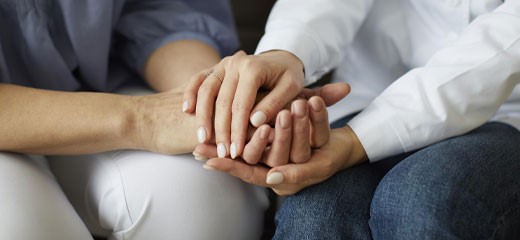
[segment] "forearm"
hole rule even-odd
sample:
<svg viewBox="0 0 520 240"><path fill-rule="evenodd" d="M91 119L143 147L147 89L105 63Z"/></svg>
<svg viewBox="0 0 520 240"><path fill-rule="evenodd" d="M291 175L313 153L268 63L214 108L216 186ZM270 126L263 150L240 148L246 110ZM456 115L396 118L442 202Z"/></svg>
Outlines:
<svg viewBox="0 0 520 240"><path fill-rule="evenodd" d="M170 43L156 50L147 60L144 71L146 81L157 91L161 92L176 88L184 89L184 84L189 81L191 76L218 63L220 59L219 53L211 46L203 42L192 40L183 40Z"/></svg>
<svg viewBox="0 0 520 240"><path fill-rule="evenodd" d="M4 84L0 84L0 151L7 151L40 154L80 154L135 147L132 141L132 118L131 113L132 97L95 93L74 93L40 90Z"/></svg>
<svg viewBox="0 0 520 240"><path fill-rule="evenodd" d="M193 151L197 143L195 133L195 126L193 116L181 113L182 93L169 92L144 96L129 96L101 93L73 93L41 90L4 84L0 84L0 151L7 151L25 153L54 155L71 154L84 154L123 149L137 149L169 154L178 154Z"/></svg>

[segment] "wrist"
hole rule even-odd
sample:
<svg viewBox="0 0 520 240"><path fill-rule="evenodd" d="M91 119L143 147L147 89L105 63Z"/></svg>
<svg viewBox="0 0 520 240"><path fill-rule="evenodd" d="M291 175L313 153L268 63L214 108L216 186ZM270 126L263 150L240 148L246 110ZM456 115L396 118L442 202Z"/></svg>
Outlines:
<svg viewBox="0 0 520 240"><path fill-rule="evenodd" d="M346 158L348 159L343 167L343 169L356 165L360 164L368 160L368 157L363 146L361 142L355 133L349 125L345 125L344 127L340 128L344 137L345 137L345 143L351 146L351 150L348 154L350 155Z"/></svg>
<svg viewBox="0 0 520 240"><path fill-rule="evenodd" d="M120 97L120 101L121 110L119 116L119 120L118 128L115 128L119 135L120 143L120 149L135 149L144 150L145 148L142 134L143 130L142 121L142 114L143 109L140 104L141 98L140 96L117 96Z"/></svg>
<svg viewBox="0 0 520 240"><path fill-rule="evenodd" d="M127 132L127 139L129 140L131 148L167 154L177 154L191 152L197 144L195 120L193 115L184 114L181 110L182 106L182 94L178 94L171 92L162 93L142 96L135 96L130 99L131 109L128 117L126 126Z"/></svg>

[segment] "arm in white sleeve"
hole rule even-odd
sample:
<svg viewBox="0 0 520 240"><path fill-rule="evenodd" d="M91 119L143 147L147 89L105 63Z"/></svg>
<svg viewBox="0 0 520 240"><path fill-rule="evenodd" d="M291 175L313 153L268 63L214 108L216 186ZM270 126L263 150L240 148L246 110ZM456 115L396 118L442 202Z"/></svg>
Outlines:
<svg viewBox="0 0 520 240"><path fill-rule="evenodd" d="M491 13L477 18L462 34L454 44L437 52L424 67L412 70L391 85L362 112L348 123L359 138L369 158L373 162L389 156L418 149L447 138L463 134L481 125L490 119L510 94L515 86L520 83L520 1L508 1Z"/></svg>
<svg viewBox="0 0 520 240"><path fill-rule="evenodd" d="M272 50L283 50L291 52L303 62L305 69L305 85L311 84L337 65L343 56L346 48L353 41L354 37L370 9L374 0L311 0L307 1L295 0L278 0L269 17L266 27L266 31L257 48L256 54Z"/></svg>

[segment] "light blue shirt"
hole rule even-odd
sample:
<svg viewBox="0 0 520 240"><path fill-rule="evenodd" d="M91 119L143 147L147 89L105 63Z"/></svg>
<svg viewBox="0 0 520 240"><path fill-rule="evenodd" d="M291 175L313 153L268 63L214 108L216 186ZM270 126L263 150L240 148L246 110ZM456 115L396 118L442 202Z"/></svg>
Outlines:
<svg viewBox="0 0 520 240"><path fill-rule="evenodd" d="M224 0L56 0L0 0L0 82L45 89L69 91L83 90L102 91L112 91L123 83L125 78L119 75L141 74L146 59L155 49L169 42L184 39L198 40L207 43L219 51L221 55L228 55L237 48L238 43L229 1Z"/></svg>

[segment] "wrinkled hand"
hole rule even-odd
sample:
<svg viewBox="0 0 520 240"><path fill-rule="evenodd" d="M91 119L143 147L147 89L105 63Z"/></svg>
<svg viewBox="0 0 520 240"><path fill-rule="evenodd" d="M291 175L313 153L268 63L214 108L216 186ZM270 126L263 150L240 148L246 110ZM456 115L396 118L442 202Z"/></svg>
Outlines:
<svg viewBox="0 0 520 240"><path fill-rule="evenodd" d="M198 143L196 137L192 134L195 130L194 116L183 114L180 110L182 106L183 93L176 90L172 90L166 92L155 94L140 96L134 96L134 105L137 109L135 118L136 120L132 127L136 129L135 135L132 139L138 147L136 148L144 150L166 154L176 154L189 152L193 150Z"/></svg>
<svg viewBox="0 0 520 240"><path fill-rule="evenodd" d="M233 56L224 58L221 62L209 70L196 75L185 90L184 98L183 111L189 113L196 112L197 137L200 143L205 143L212 138L213 127L214 125L215 139L224 155L234 158L241 155L246 141L246 132L249 121L256 127L268 122L287 104L291 101L302 91L304 75L302 63L297 57L286 51L273 51L255 55L247 55L243 52L239 52ZM255 105L255 100L260 89L268 90L268 94L259 102Z"/></svg>
<svg viewBox="0 0 520 240"><path fill-rule="evenodd" d="M166 92L142 96L133 96L133 101L132 108L137 108L134 119L136 119L134 123L130 124L132 129L136 129L129 140L134 148L166 154L176 154L192 152L199 143L193 133L196 131L196 124L194 115L183 114L180 110L182 108L183 94L182 90L175 89ZM301 97L310 97L316 95L320 96L324 95L329 104L333 104L341 99L348 93L350 89L348 85L344 84L332 84L316 89L306 89L301 92ZM206 141L211 144L215 144L215 140L213 138ZM251 136L254 130L251 126L248 131Z"/></svg>
<svg viewBox="0 0 520 240"><path fill-rule="evenodd" d="M137 108L135 119L136 119L131 128L136 130L134 135L131 139L135 148L143 150L167 154L176 154L192 152L199 143L193 133L196 128L194 115L183 114L180 110L182 106L182 101L183 93L176 88L166 92L141 96L133 96L134 101L132 105ZM251 136L255 129L251 127L247 130ZM206 141L213 146L215 142L213 138Z"/></svg>

